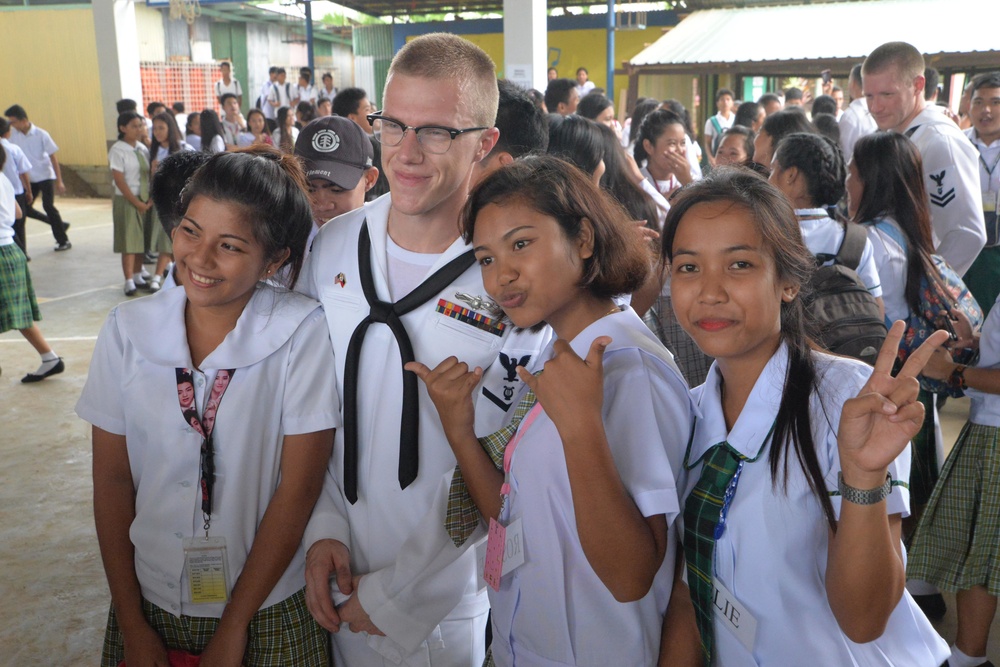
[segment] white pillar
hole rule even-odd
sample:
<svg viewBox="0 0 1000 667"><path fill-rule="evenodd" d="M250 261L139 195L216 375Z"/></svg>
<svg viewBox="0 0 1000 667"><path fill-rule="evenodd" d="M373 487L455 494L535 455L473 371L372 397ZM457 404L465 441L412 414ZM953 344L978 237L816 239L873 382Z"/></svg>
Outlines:
<svg viewBox="0 0 1000 667"><path fill-rule="evenodd" d="M93 3L93 12L100 77L101 93L107 140L111 143L117 139L118 132L116 125L117 113L115 104L119 99L128 98L136 100L141 114L143 105L139 60L139 53L134 0L101 0Z"/></svg>
<svg viewBox="0 0 1000 667"><path fill-rule="evenodd" d="M544 93L547 83L547 17L545 0L504 0L503 6L504 48L504 77L528 88L536 88Z"/></svg>

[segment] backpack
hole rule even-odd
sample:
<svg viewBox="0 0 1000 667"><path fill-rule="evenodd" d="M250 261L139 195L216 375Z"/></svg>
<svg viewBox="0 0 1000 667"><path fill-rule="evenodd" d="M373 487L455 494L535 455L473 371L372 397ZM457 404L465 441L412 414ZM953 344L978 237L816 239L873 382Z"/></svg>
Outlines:
<svg viewBox="0 0 1000 667"><path fill-rule="evenodd" d="M922 275L920 283L918 312L910 314L906 322L906 328L898 353L898 366L932 334L939 329L947 330L954 336L950 310L961 310L972 324L973 330L979 330L984 320L982 309L962 280L942 256L933 253L930 257L937 271L937 276ZM963 387L919 375L920 388L932 393L945 393L956 398L964 396ZM880 220L875 222L875 227L893 238L905 251L907 243L900 230L890 223ZM950 349L950 353L955 363L965 365L972 363L977 351L970 349Z"/></svg>
<svg viewBox="0 0 1000 667"><path fill-rule="evenodd" d="M724 134L722 127L716 116L713 115L710 119L712 126L715 131L710 148L713 158L716 155Z"/></svg>
<svg viewBox="0 0 1000 667"><path fill-rule="evenodd" d="M810 288L804 305L815 331L817 344L836 354L852 357L873 365L887 333L887 329L877 301L856 273L868 238L865 230L856 224L845 223L845 234L843 242L835 255L821 254L816 256L818 268L809 282ZM823 267L830 259L835 263Z"/></svg>

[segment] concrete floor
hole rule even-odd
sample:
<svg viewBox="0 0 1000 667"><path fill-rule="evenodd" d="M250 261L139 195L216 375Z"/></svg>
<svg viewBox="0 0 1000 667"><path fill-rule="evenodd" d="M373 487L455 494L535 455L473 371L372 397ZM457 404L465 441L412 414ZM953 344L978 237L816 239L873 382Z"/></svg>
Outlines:
<svg viewBox="0 0 1000 667"><path fill-rule="evenodd" d="M32 277L44 318L39 324L52 347L66 362L66 372L34 385L22 385L19 378L38 367L37 355L16 331L0 335L0 403L3 407L0 445L4 474L0 490L0 637L0 664L20 667L94 664L98 663L109 598L93 525L89 426L75 416L73 408L84 383L95 340L108 311L124 298L119 258L111 252L111 208L108 200L59 198L57 205L72 226L69 232L74 248L66 253L53 253L53 240L47 226L28 220L28 242ZM944 412L946 440L952 443L967 414L967 401L949 401ZM954 639L955 621L952 599L950 610L937 628L950 643ZM995 623L989 658L1000 664L1000 625Z"/></svg>

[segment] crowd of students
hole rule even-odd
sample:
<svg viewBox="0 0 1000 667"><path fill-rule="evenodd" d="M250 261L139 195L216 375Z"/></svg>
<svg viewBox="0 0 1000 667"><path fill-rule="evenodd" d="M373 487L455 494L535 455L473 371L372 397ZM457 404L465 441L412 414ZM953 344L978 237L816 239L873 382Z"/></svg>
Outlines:
<svg viewBox="0 0 1000 667"><path fill-rule="evenodd" d="M173 256L160 294L116 306L100 334L77 413L93 425L95 518L112 600L101 664L166 665L176 651L200 655L201 665L380 665L871 665L931 667L988 665L986 644L1000 586L992 577L1000 509L989 491L997 478L1000 309L992 309L979 331L960 316L912 350L905 330L942 255L988 310L992 303L974 278L994 269L996 214L980 193L1000 191L991 160L1000 150L1000 74L980 75L970 87L970 136L923 101L924 59L907 43L877 47L857 72L873 130L856 137L849 153L776 94L738 106L724 89L699 144L686 109L674 101L641 100L622 129L599 91L586 89L583 104L556 78L541 102L496 74L488 55L462 38L436 33L411 40L392 61L380 111L369 114L356 95L349 111L305 122L294 139L287 108L277 141L267 142L266 111L238 118L238 92L223 92L224 121L208 110L199 115L203 151L186 149L174 116L150 109L152 140L139 113L124 109L110 160L116 186L115 239L130 293L142 279L142 252ZM808 299L817 265L831 262L856 224L866 232L855 276L888 325L884 342L869 364L828 353L818 346ZM920 386L920 377L944 379L972 396L971 420L937 476L934 401ZM906 586L907 576L958 593L959 635L950 650ZM956 364L952 350L979 347L979 365ZM24 260L5 250L0 218L0 259L25 274ZM490 610L492 643L483 643Z"/></svg>

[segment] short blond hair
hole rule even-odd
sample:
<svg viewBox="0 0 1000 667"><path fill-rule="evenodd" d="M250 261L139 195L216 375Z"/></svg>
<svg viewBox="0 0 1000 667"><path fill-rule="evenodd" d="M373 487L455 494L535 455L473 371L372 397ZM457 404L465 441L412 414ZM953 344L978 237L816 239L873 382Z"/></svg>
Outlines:
<svg viewBox="0 0 1000 667"><path fill-rule="evenodd" d="M908 80L924 75L925 63L922 54L913 46L905 42L889 42L878 47L867 57L862 66L862 75L882 72L892 66L896 66L901 77Z"/></svg>
<svg viewBox="0 0 1000 667"><path fill-rule="evenodd" d="M459 86L461 98L475 124L486 127L494 127L497 113L499 94L494 62L480 47L460 37L447 33L430 33L416 38L409 42L395 55L390 66L386 83L386 88L395 74L441 80L451 80Z"/></svg>

